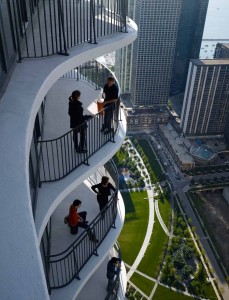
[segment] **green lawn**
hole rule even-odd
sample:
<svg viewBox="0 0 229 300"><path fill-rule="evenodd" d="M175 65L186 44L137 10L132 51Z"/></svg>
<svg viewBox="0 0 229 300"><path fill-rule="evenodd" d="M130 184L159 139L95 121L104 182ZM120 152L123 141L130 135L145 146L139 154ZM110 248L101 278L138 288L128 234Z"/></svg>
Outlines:
<svg viewBox="0 0 229 300"><path fill-rule="evenodd" d="M138 267L138 270L142 272L151 277L156 278L158 275L159 270L161 262L163 258L163 251L168 242L168 237L164 232L155 214L155 222L153 228L153 234L151 235L150 244L149 244L144 256L141 261L141 262Z"/></svg>
<svg viewBox="0 0 229 300"><path fill-rule="evenodd" d="M171 205L167 198L163 197L163 199L162 200L158 200L158 205L160 214L164 222L168 229L169 230L170 230L170 226L171 210Z"/></svg>
<svg viewBox="0 0 229 300"><path fill-rule="evenodd" d="M189 300L193 299L193 298L176 292L169 289L160 285L159 284L154 295L152 299L153 300Z"/></svg>
<svg viewBox="0 0 229 300"><path fill-rule="evenodd" d="M153 288L155 283L152 281L144 277L137 273L135 273L131 276L130 280L133 284L137 286L142 292L148 296L149 296L152 291Z"/></svg>
<svg viewBox="0 0 229 300"><path fill-rule="evenodd" d="M142 192L137 192L127 193L129 192L122 193L122 197L123 197L126 209L125 221L124 226L118 240L122 251L122 258L127 264L132 265L134 261L137 256L145 237L146 232L148 224L149 210L149 206L148 201L144 199L147 195L146 190Z"/></svg>
<svg viewBox="0 0 229 300"><path fill-rule="evenodd" d="M161 168L160 164L159 164L156 156L149 143L146 139L140 139L142 140L138 140L139 145L140 145L143 150L143 151L149 162L151 168L158 179L162 180L164 177L163 171Z"/></svg>

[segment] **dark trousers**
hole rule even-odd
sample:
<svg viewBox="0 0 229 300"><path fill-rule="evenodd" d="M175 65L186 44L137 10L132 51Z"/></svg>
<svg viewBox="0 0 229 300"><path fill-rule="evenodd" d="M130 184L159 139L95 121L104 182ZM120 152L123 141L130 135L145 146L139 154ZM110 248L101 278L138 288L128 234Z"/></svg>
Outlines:
<svg viewBox="0 0 229 300"><path fill-rule="evenodd" d="M110 130L113 126L112 127L113 121L113 117L115 106L115 104L113 103L109 104L108 104L104 106L106 108L104 112L105 113L104 118L104 129L106 129Z"/></svg>
<svg viewBox="0 0 229 300"><path fill-rule="evenodd" d="M108 279L107 291L110 292L111 292L114 284L114 277L110 279Z"/></svg>
<svg viewBox="0 0 229 300"><path fill-rule="evenodd" d="M99 206L100 211L102 211L105 206L107 205L108 201L108 196L106 197L97 196L97 199Z"/></svg>
<svg viewBox="0 0 229 300"><path fill-rule="evenodd" d="M73 131L73 138L74 146L76 151L81 149L85 149L86 147L86 130L85 125L82 126ZM78 134L79 132L80 138L79 140Z"/></svg>
<svg viewBox="0 0 229 300"><path fill-rule="evenodd" d="M70 226L70 230L71 234L76 234L78 233L78 229L79 227L86 228L89 226L85 223L86 219L87 213L86 211L83 211L77 214L85 221L83 222L77 222L79 223L75 226Z"/></svg>

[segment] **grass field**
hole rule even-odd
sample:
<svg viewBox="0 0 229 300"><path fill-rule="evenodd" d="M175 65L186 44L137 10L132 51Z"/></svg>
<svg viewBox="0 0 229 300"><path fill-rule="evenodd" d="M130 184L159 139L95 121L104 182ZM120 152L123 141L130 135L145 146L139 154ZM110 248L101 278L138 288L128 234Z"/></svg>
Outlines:
<svg viewBox="0 0 229 300"><path fill-rule="evenodd" d="M190 300L194 298L181 294L180 294L167 288L160 285L159 284L154 295L152 299L155 300Z"/></svg>
<svg viewBox="0 0 229 300"><path fill-rule="evenodd" d="M159 164L156 156L149 143L146 139L140 139L142 140L138 140L139 145L140 145L143 150L143 151L149 162L151 168L155 175L159 180L163 180L164 178L163 170L161 168L160 164Z"/></svg>
<svg viewBox="0 0 229 300"><path fill-rule="evenodd" d="M163 220L165 224L168 229L169 230L170 230L169 225L170 225L171 211L171 205L167 198L163 197L163 199L162 200L158 200L158 203L159 211Z"/></svg>
<svg viewBox="0 0 229 300"><path fill-rule="evenodd" d="M141 192L134 192L130 193L126 192L121 194L124 200L126 211L125 221L123 229L120 235L118 240L122 251L122 258L127 264L132 265L139 251L144 240L147 228L148 222L149 210L149 206L148 201L144 200L147 196L146 191Z"/></svg>
<svg viewBox="0 0 229 300"><path fill-rule="evenodd" d="M135 273L131 276L130 281L134 284L144 293L148 296L149 296L155 284L154 282L144 277L137 273Z"/></svg>
<svg viewBox="0 0 229 300"><path fill-rule="evenodd" d="M149 244L144 256L141 261L141 262L138 267L138 270L142 272L151 277L156 278L158 275L161 262L163 258L163 253L164 249L168 242L168 237L164 232L155 214L155 222L153 228L153 234L151 235L150 244Z"/></svg>

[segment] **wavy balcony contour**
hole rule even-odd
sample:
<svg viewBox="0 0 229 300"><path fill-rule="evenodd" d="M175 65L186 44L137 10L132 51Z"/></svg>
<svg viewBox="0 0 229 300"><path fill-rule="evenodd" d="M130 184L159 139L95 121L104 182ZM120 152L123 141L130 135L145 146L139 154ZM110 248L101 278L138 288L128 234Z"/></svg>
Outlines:
<svg viewBox="0 0 229 300"><path fill-rule="evenodd" d="M72 66L76 66L97 57L129 44L136 38L137 32L136 25L130 20L128 27L128 33L117 33L107 37L100 38L97 44L86 44L80 45L69 50L70 57L58 56L33 60L23 60L23 63L17 65L14 71L1 103L0 108L1 123L0 130L0 151L1 155L0 166L2 176L0 185L1 191L1 227L2 231L1 238L1 269L4 270L4 276L1 281L1 293L6 298L12 297L12 290L16 294L18 299L48 299L49 297L47 292L39 250L39 245L32 215L29 187L28 160L34 120L41 103L47 93L52 86L63 74L72 69Z"/></svg>

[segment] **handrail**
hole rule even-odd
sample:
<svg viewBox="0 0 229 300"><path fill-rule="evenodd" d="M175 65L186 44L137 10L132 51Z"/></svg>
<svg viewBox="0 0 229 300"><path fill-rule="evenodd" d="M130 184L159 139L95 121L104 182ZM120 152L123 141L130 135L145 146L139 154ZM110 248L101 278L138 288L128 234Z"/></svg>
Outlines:
<svg viewBox="0 0 229 300"><path fill-rule="evenodd" d="M65 250L57 254L45 256L46 279L48 287L49 293L51 293L51 290L61 288L67 285L72 282L75 278L80 280L79 274L82 269L90 258L94 255L98 255L97 250L106 236L109 232L112 227L115 228L115 222L117 215L117 201L118 185L115 192L112 195L108 203L104 208L94 219L88 226L88 228L80 234L76 240ZM97 243L89 240L88 235L89 232L93 232L96 236L99 242Z"/></svg>
<svg viewBox="0 0 229 300"><path fill-rule="evenodd" d="M55 139L36 141L41 146L40 177L40 182L50 182L62 179L82 164L88 164L89 158L104 146L108 141L114 142L114 136L117 131L119 121L117 117L115 118L119 110L119 105L117 102L114 111L112 107L107 107L79 126L59 137ZM104 122L105 115L104 110L107 115L114 115L113 126L109 132L101 132ZM84 147L86 151L85 153L79 151L83 149L78 150L78 146L81 134L85 136L85 140Z"/></svg>
<svg viewBox="0 0 229 300"><path fill-rule="evenodd" d="M97 38L122 31L127 32L126 18L127 14L127 6L122 4L123 0L107 0L106 2L102 0L79 0L75 1L69 0L45 0L47 1L37 0L19 1L15 2L10 0L8 4L9 13L11 20L15 46L20 61L24 58L30 58L43 57L58 54L68 55L67 49L85 42L97 43Z"/></svg>

